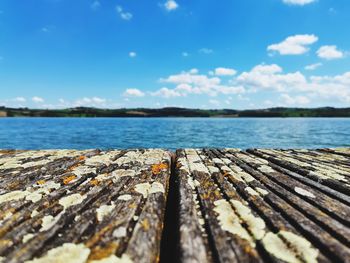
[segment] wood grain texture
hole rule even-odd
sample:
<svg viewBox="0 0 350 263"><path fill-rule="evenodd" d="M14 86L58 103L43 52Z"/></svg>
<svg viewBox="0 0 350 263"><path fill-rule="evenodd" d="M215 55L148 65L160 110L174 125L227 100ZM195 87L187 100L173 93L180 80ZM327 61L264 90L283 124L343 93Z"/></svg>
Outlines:
<svg viewBox="0 0 350 263"><path fill-rule="evenodd" d="M298 150L282 150L252 149L245 151L234 149L187 149L177 151L177 175L180 182L180 234L181 238L180 251L183 262L350 262L350 210L349 201L350 157L346 149ZM211 253L206 252L208 247Z"/></svg>
<svg viewBox="0 0 350 263"><path fill-rule="evenodd" d="M169 188L171 153L162 150L94 151L47 151L1 152L0 159L0 255L3 262L159 262L160 238L162 232L167 193Z"/></svg>
<svg viewBox="0 0 350 263"><path fill-rule="evenodd" d="M165 262L286 262L290 263L309 262L350 262L350 149L315 149L311 150L295 149L284 150L262 149L178 149L175 154L162 150L86 150L0 151L0 262L54 263ZM170 258L163 254L167 252L171 254Z"/></svg>

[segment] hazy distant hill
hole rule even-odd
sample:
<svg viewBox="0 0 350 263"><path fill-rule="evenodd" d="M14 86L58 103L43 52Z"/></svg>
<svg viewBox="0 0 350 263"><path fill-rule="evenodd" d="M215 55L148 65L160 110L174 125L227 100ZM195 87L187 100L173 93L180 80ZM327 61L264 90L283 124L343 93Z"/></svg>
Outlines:
<svg viewBox="0 0 350 263"><path fill-rule="evenodd" d="M249 110L233 110L229 109L215 110L191 109L171 107L156 109L137 108L133 109L103 109L83 107L64 109L53 109L49 110L39 109L17 108L12 108L0 107L0 117L350 117L350 108L334 108L330 107L318 108L284 108L280 107L276 108Z"/></svg>

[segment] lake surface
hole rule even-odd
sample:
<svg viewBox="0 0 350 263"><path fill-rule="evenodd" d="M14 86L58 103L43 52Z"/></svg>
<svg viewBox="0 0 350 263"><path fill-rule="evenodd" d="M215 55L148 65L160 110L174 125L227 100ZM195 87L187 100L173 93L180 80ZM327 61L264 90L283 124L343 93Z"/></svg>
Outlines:
<svg viewBox="0 0 350 263"><path fill-rule="evenodd" d="M222 148L231 147L243 149L257 147L282 148L304 148L343 147L350 146L350 119L340 118L220 118L4 118L0 119L0 148L5 149L60 149L67 148L82 149L99 148L103 149L116 148L164 148L171 149L193 147L218 147Z"/></svg>

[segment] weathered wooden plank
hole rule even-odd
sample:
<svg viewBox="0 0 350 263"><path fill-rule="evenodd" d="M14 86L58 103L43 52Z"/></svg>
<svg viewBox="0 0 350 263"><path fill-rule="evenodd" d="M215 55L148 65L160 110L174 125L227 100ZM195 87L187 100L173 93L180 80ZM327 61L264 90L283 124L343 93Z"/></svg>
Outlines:
<svg viewBox="0 0 350 263"><path fill-rule="evenodd" d="M5 178L5 182L17 179L19 187L13 191L0 182L4 193L0 197L0 205L3 209L0 213L0 256L3 262L54 262L57 257L68 259L72 262L114 262L119 260L125 262L158 262L159 252L170 170L170 153L162 150L132 150L130 151L55 151L10 153L0 159L0 177ZM146 230L139 225L145 226L148 219Z"/></svg>

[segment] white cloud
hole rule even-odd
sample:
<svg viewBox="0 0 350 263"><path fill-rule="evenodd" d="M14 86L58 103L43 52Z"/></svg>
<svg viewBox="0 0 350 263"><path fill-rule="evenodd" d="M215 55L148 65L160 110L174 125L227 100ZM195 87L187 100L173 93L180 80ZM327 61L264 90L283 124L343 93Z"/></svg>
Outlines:
<svg viewBox="0 0 350 263"><path fill-rule="evenodd" d="M177 9L178 7L179 9L179 6L177 2L173 0L169 0L164 3L164 8L168 11L172 11Z"/></svg>
<svg viewBox="0 0 350 263"><path fill-rule="evenodd" d="M216 106L220 105L220 101L212 99L208 101L210 102L209 103Z"/></svg>
<svg viewBox="0 0 350 263"><path fill-rule="evenodd" d="M32 97L32 101L36 103L43 103L44 101L44 99L40 97L36 96L33 96L35 97Z"/></svg>
<svg viewBox="0 0 350 263"><path fill-rule="evenodd" d="M208 48L202 48L198 50L199 53L206 54L212 54L213 52L213 50Z"/></svg>
<svg viewBox="0 0 350 263"><path fill-rule="evenodd" d="M13 101L20 102L26 102L26 99L23 97L17 97L13 99L15 100Z"/></svg>
<svg viewBox="0 0 350 263"><path fill-rule="evenodd" d="M254 67L250 72L244 72L237 77L236 80L239 84L247 88L247 87L253 90L266 89L276 90L279 91L283 91L289 87L293 87L306 84L306 80L304 76L299 72L284 74L282 72L282 68L275 64L270 65L266 65L262 64Z"/></svg>
<svg viewBox="0 0 350 263"><path fill-rule="evenodd" d="M310 103L311 102L309 98L305 96L295 96L293 97L288 94L282 94L281 97L283 101L283 103L288 105L289 106L295 106L306 105Z"/></svg>
<svg viewBox="0 0 350 263"><path fill-rule="evenodd" d="M121 6L116 6L116 10L117 12L123 20L127 20L127 21L132 19L133 17L133 15L131 13L127 12L125 12Z"/></svg>
<svg viewBox="0 0 350 263"><path fill-rule="evenodd" d="M165 87L162 88L157 91L150 94L153 96L157 96L165 98L168 98L179 97L183 95L179 92L173 89L169 89Z"/></svg>
<svg viewBox="0 0 350 263"><path fill-rule="evenodd" d="M137 56L137 53L132 51L133 52L129 52L129 57L133 58Z"/></svg>
<svg viewBox="0 0 350 263"><path fill-rule="evenodd" d="M316 63L312 64L305 66L305 70L307 70L311 71L316 69L322 66L324 64L320 63Z"/></svg>
<svg viewBox="0 0 350 263"><path fill-rule="evenodd" d="M238 72L235 70L230 68L226 68L220 67L215 69L215 75L220 76L232 76L236 74Z"/></svg>
<svg viewBox="0 0 350 263"><path fill-rule="evenodd" d="M321 47L320 47L317 52L318 57L328 60L339 59L344 57L344 53L336 48L338 47L334 45L326 45Z"/></svg>
<svg viewBox="0 0 350 263"><path fill-rule="evenodd" d="M297 35L291 36L287 38L283 41L279 43L275 44L273 44L267 47L267 50L273 52L277 52L281 55L298 55L303 54L309 51L309 46L313 44L318 41L318 37L314 35L310 35L307 34L303 35Z"/></svg>
<svg viewBox="0 0 350 263"><path fill-rule="evenodd" d="M318 0L283 0L283 4L284 3L292 5L298 5L302 6L308 4L310 4L317 1Z"/></svg>
<svg viewBox="0 0 350 263"><path fill-rule="evenodd" d="M90 6L91 9L95 11L99 9L101 5L100 1L95 0L97 1L92 2Z"/></svg>
<svg viewBox="0 0 350 263"><path fill-rule="evenodd" d="M134 88L129 88L128 90L127 88L123 94L125 97L141 97L145 96L145 93L138 89Z"/></svg>
<svg viewBox="0 0 350 263"><path fill-rule="evenodd" d="M106 106L106 104L107 100L103 98L98 97L94 97L88 98L90 97L85 97L75 101L73 104L74 107L97 107ZM69 105L69 103L64 101L63 99L60 99L60 100L61 107L63 103L63 105Z"/></svg>

